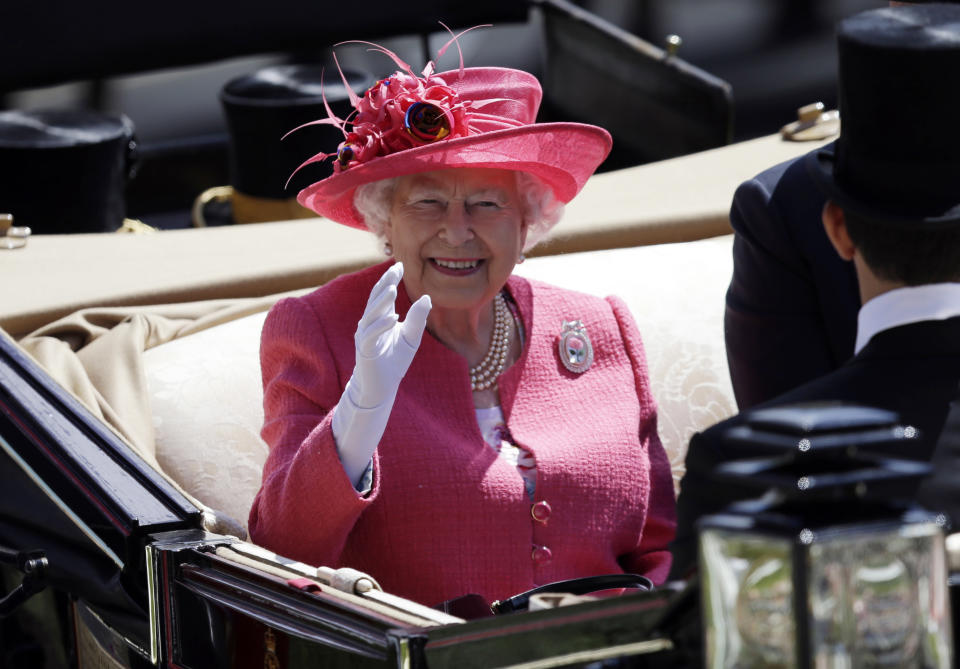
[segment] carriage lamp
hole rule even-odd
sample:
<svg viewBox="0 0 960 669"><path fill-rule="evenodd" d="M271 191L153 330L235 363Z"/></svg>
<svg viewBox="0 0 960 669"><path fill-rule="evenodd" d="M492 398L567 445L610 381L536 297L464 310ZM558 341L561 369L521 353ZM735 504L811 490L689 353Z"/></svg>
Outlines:
<svg viewBox="0 0 960 669"><path fill-rule="evenodd" d="M909 501L918 484L931 471L928 464L893 457L918 446L916 430L901 427L895 413L850 405L798 406L758 411L723 437L751 457L725 463L716 473L732 485L753 486L766 491L760 498L730 505L723 512L701 519L699 551L706 667L715 668L790 667L826 669L952 667L953 648L944 537L945 515L919 508Z"/></svg>

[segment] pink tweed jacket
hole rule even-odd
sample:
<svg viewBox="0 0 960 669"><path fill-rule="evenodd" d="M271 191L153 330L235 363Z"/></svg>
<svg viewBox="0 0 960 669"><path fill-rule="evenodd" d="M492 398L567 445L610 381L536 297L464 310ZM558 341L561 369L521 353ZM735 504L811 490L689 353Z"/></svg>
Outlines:
<svg viewBox="0 0 960 669"><path fill-rule="evenodd" d="M537 467L537 520L518 471L486 445L477 424L465 360L427 333L399 390L386 431L374 457L374 487L366 497L357 493L341 467L331 430L332 412L355 365L353 334L372 286L388 266L383 264L335 280L307 296L280 301L266 319L261 342L265 419L262 435L271 448L249 521L252 540L281 554L311 564L352 567L372 574L387 591L430 605L471 592L494 601L555 580L627 571L646 575L658 583L666 578L671 560L667 547L675 531L674 495L668 460L657 435L657 424L639 332L625 305L617 298L600 299L512 276L506 286L518 306L526 337L521 359L504 372L499 383L501 406L513 440L533 453ZM557 345L562 320L581 319L596 351L593 365L583 374L570 373L560 362ZM404 317L411 301L401 288L396 311Z"/></svg>

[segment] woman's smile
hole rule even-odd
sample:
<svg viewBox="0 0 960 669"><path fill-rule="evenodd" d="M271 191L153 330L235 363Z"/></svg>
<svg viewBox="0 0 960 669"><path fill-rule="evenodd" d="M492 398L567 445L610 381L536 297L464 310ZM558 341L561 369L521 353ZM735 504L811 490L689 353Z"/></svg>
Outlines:
<svg viewBox="0 0 960 669"><path fill-rule="evenodd" d="M473 274L479 270L485 260L479 258L467 259L443 258L429 258L429 265L440 273L452 276L467 276Z"/></svg>

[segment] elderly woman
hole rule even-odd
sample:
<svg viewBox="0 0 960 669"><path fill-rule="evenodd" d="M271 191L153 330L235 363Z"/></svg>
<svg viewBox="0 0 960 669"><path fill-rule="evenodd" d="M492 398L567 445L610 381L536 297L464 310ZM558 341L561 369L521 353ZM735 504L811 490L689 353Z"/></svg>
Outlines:
<svg viewBox="0 0 960 669"><path fill-rule="evenodd" d="M618 298L600 299L512 276L514 267L551 226L610 150L610 136L598 127L572 123L534 123L542 92L535 78L518 70L472 67L434 75L430 65L419 77L406 67L366 91L350 124L324 119L342 127L346 138L335 155L335 174L301 191L299 202L334 221L378 233L393 260L335 280L306 296L279 301L267 318L261 344L265 415L263 435L271 450L250 516L251 537L263 546L307 563L358 568L373 575L386 590L430 605L471 592L497 600L555 580L627 571L662 582L670 567L667 546L674 533L674 499L668 461L657 435L657 422L638 328Z"/></svg>

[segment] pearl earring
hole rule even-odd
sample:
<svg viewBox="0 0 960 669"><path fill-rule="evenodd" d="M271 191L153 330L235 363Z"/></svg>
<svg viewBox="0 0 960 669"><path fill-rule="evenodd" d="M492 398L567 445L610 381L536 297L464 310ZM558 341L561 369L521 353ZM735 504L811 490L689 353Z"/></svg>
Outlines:
<svg viewBox="0 0 960 669"><path fill-rule="evenodd" d="M383 251L386 256L388 257L392 257L393 253L393 249L391 244L389 242L385 242L383 247Z"/></svg>
<svg viewBox="0 0 960 669"><path fill-rule="evenodd" d="M517 264L522 264L526 259L525 255L522 253L518 256Z"/></svg>

